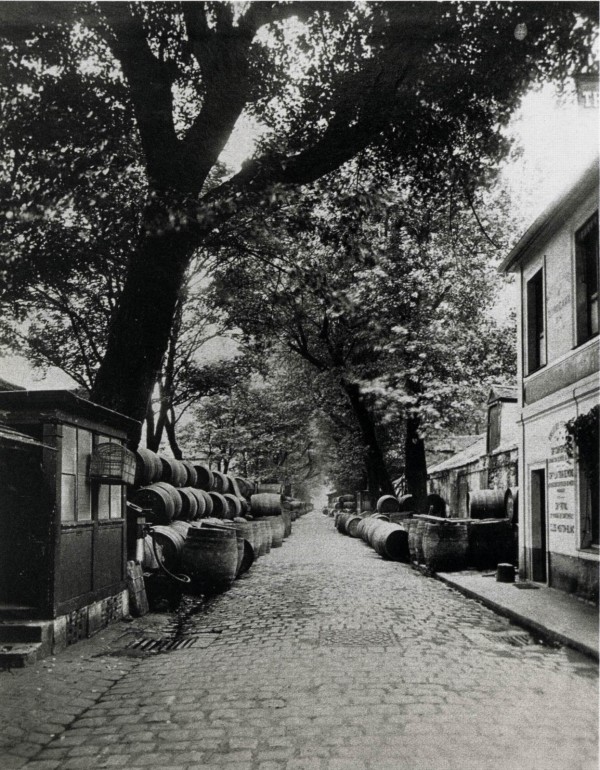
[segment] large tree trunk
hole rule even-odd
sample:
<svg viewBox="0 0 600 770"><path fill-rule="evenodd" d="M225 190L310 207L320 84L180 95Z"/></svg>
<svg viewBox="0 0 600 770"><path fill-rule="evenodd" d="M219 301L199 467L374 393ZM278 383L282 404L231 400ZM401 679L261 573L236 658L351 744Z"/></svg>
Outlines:
<svg viewBox="0 0 600 770"><path fill-rule="evenodd" d="M405 473L408 493L413 495L415 502L415 509L419 512L427 513L427 471L424 441L419 434L420 418L416 416L409 416L406 421L405 448Z"/></svg>
<svg viewBox="0 0 600 770"><path fill-rule="evenodd" d="M367 449L366 466L369 490L373 495L386 494L394 495L394 489L386 467L378 437L374 418L366 403L358 385L350 382L344 382L343 387L359 425L363 441Z"/></svg>
<svg viewBox="0 0 600 770"><path fill-rule="evenodd" d="M169 227L163 229L153 227L150 233L146 231L141 235L137 250L133 254L119 306L111 325L106 355L98 372L91 396L93 401L142 422L167 348L174 314L185 271L195 248L189 237ZM141 427L131 443L136 444L139 440Z"/></svg>

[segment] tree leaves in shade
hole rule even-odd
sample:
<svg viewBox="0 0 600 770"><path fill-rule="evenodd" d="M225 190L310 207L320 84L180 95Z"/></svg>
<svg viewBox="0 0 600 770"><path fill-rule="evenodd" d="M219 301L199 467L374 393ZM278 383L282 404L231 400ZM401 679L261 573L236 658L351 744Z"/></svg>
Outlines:
<svg viewBox="0 0 600 770"><path fill-rule="evenodd" d="M506 149L497 127L505 122L532 80L564 75L587 60L594 13L583 3L248 3L21 3L2 3L2 54L5 64L1 99L9 130L2 130L2 184L10 191L3 212L26 235L28 218L61 221L54 238L41 239L33 270L72 272L104 239L124 268L124 282L92 391L95 401L142 420L165 351L178 298L193 253L249 206L279 207L290 189L316 181L365 153L375 155L384 167L401 169L424 194L436 187L441 173L451 167L466 194L487 178ZM231 177L216 181L214 173L223 149L241 115L252 115L264 130L256 155ZM76 229L88 232L88 248L59 249L73 210ZM95 215L99 194L106 194L116 216ZM12 267L22 256L9 248L4 261ZM513 35L517 23L527 25L528 35L520 40ZM18 149L24 144L34 148L22 164Z"/></svg>

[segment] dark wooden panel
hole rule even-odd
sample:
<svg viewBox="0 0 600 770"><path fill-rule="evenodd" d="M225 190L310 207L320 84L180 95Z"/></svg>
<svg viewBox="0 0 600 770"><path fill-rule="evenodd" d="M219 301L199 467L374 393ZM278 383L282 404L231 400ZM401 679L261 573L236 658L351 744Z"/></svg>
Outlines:
<svg viewBox="0 0 600 770"><path fill-rule="evenodd" d="M42 474L41 463L41 452L38 448L0 447L0 600L5 603L16 603L44 609L48 602L49 532L53 501Z"/></svg>
<svg viewBox="0 0 600 770"><path fill-rule="evenodd" d="M599 348L596 344L582 350L574 351L573 355L556 365L550 365L524 386L524 399L526 404L531 404L563 388L576 383L581 379L598 372L599 366Z"/></svg>
<svg viewBox="0 0 600 770"><path fill-rule="evenodd" d="M69 529L63 528L61 538L57 582L57 602L63 602L91 591L93 587L92 582L92 526Z"/></svg>
<svg viewBox="0 0 600 770"><path fill-rule="evenodd" d="M96 533L96 538L94 558L94 589L100 588L117 583L123 579L123 522L113 526L105 525L99 526Z"/></svg>

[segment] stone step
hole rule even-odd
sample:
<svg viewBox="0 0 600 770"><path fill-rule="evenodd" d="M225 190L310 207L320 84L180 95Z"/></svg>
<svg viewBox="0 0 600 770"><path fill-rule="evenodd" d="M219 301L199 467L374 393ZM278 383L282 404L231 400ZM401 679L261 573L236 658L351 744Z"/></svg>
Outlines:
<svg viewBox="0 0 600 770"><path fill-rule="evenodd" d="M22 643L6 644L0 642L0 668L21 668L32 664L37 661L41 654L43 646L41 642L33 643Z"/></svg>
<svg viewBox="0 0 600 770"><path fill-rule="evenodd" d="M16 621L0 621L0 645L7 643L23 643L44 642L50 636L50 623L46 623L27 621L18 622Z"/></svg>

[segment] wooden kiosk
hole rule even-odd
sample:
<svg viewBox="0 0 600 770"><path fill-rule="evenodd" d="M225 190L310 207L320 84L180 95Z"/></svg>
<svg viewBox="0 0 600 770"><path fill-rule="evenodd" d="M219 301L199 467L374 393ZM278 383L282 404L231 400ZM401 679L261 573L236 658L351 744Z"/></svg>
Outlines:
<svg viewBox="0 0 600 770"><path fill-rule="evenodd" d="M135 457L124 447L128 437L139 424L122 415L92 403L67 390L0 392L0 417L7 433L11 428L33 441L0 441L0 619L22 618L54 621L53 647L58 647L88 636L127 613L126 572L126 485L133 482Z"/></svg>

